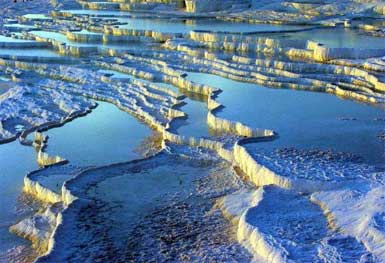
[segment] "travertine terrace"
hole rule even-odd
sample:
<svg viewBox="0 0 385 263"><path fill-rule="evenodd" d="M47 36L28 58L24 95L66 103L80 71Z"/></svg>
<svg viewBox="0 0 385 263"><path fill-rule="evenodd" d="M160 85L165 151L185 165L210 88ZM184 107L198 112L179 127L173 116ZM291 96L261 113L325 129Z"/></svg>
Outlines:
<svg viewBox="0 0 385 263"><path fill-rule="evenodd" d="M378 0L307 1L257 0L109 0L105 2L86 0L34 0L29 2L3 1L0 6L4 10L0 22L0 147L16 143L36 152L37 170L28 170L21 177L22 189L14 190L12 196L20 195L29 200L32 208L21 217L0 206L0 213L14 221L1 223L13 234L31 241L31 245L12 240L17 245L0 252L0 261L11 262L131 261L136 262L381 262L385 262L384 141L385 65L385 2ZM52 130L89 118L100 103L107 103L130 115L153 132L151 137L143 134L138 157L118 162L103 160L103 166L92 163L94 153L90 150L82 163L54 151L57 138L46 135ZM71 136L100 145L99 151L104 152L103 145L115 142L110 138L130 136L135 130L123 131L112 128L95 143L80 129ZM251 93L265 92L267 96L257 101L247 100ZM273 120L288 114L286 126ZM72 151L81 150L69 139L67 147ZM229 88L238 92L233 98L226 98ZM347 137L364 146L348 145ZM266 105L262 111L252 111L255 105ZM190 130L188 135L180 131L184 125ZM324 150L319 142L334 146ZM0 154L0 169L6 163ZM216 76L214 82L204 76ZM277 96L291 98L276 101ZM112 115L101 121L116 118Z"/></svg>

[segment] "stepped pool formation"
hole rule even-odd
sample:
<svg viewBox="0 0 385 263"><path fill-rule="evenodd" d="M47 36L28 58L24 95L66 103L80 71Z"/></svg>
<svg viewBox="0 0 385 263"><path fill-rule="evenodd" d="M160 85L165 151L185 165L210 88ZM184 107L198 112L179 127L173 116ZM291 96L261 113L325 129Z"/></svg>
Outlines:
<svg viewBox="0 0 385 263"><path fill-rule="evenodd" d="M321 0L317 1L263 0L45 0L21 1L3 0L0 4L0 177L0 262L289 262L385 262L385 2L381 0Z"/></svg>

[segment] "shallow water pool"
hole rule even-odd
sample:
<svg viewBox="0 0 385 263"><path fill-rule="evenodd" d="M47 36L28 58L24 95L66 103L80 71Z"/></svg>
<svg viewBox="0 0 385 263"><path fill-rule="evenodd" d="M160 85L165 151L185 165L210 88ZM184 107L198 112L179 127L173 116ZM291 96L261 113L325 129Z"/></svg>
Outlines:
<svg viewBox="0 0 385 263"><path fill-rule="evenodd" d="M69 160L72 164L88 166L91 165L100 165L131 160L141 156L135 150L142 140L151 134L151 130L146 126L127 113L120 110L114 105L103 102L98 102L98 107L90 114L82 118L77 119L69 123L62 127L50 130L45 133L49 136L47 152L53 155L58 155Z"/></svg>
<svg viewBox="0 0 385 263"><path fill-rule="evenodd" d="M301 40L312 40L327 45L328 47L341 48L355 48L378 49L385 49L385 42L383 38L369 35L356 29L344 28L340 27L334 28L329 28L320 28L312 30L293 33L284 34L284 36L290 39Z"/></svg>
<svg viewBox="0 0 385 263"><path fill-rule="evenodd" d="M9 227L22 218L25 211L19 211L19 200L23 185L23 178L29 171L37 169L38 167L36 160L36 154L33 148L21 145L18 141L5 144L0 144L0 192L1 196L0 207L0 254L17 245L27 244L28 242L8 232Z"/></svg>
<svg viewBox="0 0 385 263"><path fill-rule="evenodd" d="M199 73L189 73L187 78L198 83L204 83L216 87L220 87L223 91L218 97L218 101L226 107L216 115L232 120L238 120L254 128L263 128L272 129L280 135L276 142L260 144L266 147L288 147L332 149L356 154L363 157L370 163L380 164L384 162L384 144L378 137L384 128L384 111L378 108L349 100L345 100L332 95L323 93L280 89L272 89L253 84L238 82L214 75Z"/></svg>

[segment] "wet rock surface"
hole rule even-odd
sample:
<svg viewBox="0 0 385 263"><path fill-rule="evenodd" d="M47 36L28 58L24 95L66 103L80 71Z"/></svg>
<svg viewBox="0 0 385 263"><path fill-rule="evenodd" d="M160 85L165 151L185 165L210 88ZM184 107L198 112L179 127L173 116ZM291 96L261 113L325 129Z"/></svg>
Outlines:
<svg viewBox="0 0 385 263"><path fill-rule="evenodd" d="M64 258L54 252L42 262L48 262L52 260L62 260L73 262L86 258L96 262L110 260L121 262L191 262L212 261L243 262L250 261L251 257L246 250L236 243L234 229L227 220L223 218L220 210L213 207L216 199L245 186L229 166L223 163L193 159L186 159L186 157L168 156L166 160L175 162L175 166L161 165L155 158L148 168L138 166L127 169L117 167L115 171L109 171L111 178L100 182L87 190L87 195L90 201L74 218L64 218L64 224L74 224L74 230L71 234L70 249ZM139 193L130 193L131 184L144 183L149 180L156 180L163 189L159 189L159 193L143 190ZM139 201L131 198L137 195L147 206L130 207L127 202L135 203ZM122 169L127 171L124 180L118 178L123 175L112 175ZM172 177L172 186L163 185L161 181L170 180L164 177ZM112 187L116 190L113 194L105 192ZM178 167L178 173L173 173L172 167Z"/></svg>
<svg viewBox="0 0 385 263"><path fill-rule="evenodd" d="M104 160L107 165L101 166L85 161L79 166L63 166L43 169L25 176L22 214L26 217L10 226L12 231L31 241L34 250L23 244L7 251L0 251L0 261L23 262L98 262L249 262L253 260L265 262L384 262L384 237L383 166L374 167L353 153L322 149L282 148L271 150L248 148L249 143L269 143L277 138L276 127L251 126L220 113L229 109L244 114L234 96L233 110L220 103L221 93L228 92L218 79L204 78L202 84L191 80L191 73L213 75L232 81L231 89L243 89L237 83L244 82L259 87L322 92L377 107L372 113L351 105L361 116L351 118L349 112L336 112L330 116L328 108L320 102L280 114L296 114L316 106L321 108L316 112L338 120L338 124L321 119L325 127L338 126L340 139L351 130L340 123L381 121L382 117L376 117L384 107L385 73L383 36L384 4L380 1L319 1L315 2L226 0L222 1L136 1L122 2L56 1L34 0L30 1L3 1L0 5L3 15L0 19L0 144L19 139L22 144L37 148L37 161L43 165L59 165L61 158L49 156L44 149L51 144L45 139L45 130L63 125L92 111L100 101L111 104L131 115L154 130L154 134L143 139L141 145L134 150L141 155L138 159L116 164ZM377 138L371 147L378 147L384 136L373 125L364 132ZM325 140L326 129L318 134L314 131L315 140ZM108 131L113 138L118 132L130 135L134 130ZM252 111L249 118L259 119L265 112ZM271 96L263 99L276 104L285 104L284 100L277 102ZM103 143L96 142L96 150L104 153ZM27 139L28 134L36 130L38 135L32 140ZM35 198L43 203L30 202ZM311 104L305 97L297 97ZM253 105L261 101L248 102Z"/></svg>

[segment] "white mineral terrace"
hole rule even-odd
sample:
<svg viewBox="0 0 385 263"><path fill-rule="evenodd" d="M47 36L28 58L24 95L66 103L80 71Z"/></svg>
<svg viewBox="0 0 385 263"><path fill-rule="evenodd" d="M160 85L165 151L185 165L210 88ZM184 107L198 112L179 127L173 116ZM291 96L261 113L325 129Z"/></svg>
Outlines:
<svg viewBox="0 0 385 263"><path fill-rule="evenodd" d="M0 36L0 226L0 262L334 262L385 262L385 112L385 2L381 0L302 1L262 0L60 0L1 1Z"/></svg>

